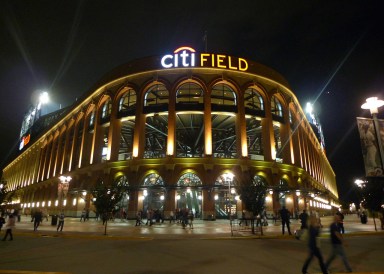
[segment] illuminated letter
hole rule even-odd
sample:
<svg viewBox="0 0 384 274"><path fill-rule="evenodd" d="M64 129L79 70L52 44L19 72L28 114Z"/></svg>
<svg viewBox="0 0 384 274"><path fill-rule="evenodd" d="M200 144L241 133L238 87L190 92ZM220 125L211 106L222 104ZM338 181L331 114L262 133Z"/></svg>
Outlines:
<svg viewBox="0 0 384 274"><path fill-rule="evenodd" d="M237 70L237 68L238 67L232 66L232 61L230 56L228 56L228 65L229 69Z"/></svg>
<svg viewBox="0 0 384 274"><path fill-rule="evenodd" d="M207 58L210 54L202 53L200 56L200 66L203 67L204 67L204 63L208 61Z"/></svg>
<svg viewBox="0 0 384 274"><path fill-rule="evenodd" d="M178 67L178 54L175 54L174 67Z"/></svg>
<svg viewBox="0 0 384 274"><path fill-rule="evenodd" d="M242 71L246 71L248 68L248 64L246 60L242 58L239 58L239 70Z"/></svg>
<svg viewBox="0 0 384 274"><path fill-rule="evenodd" d="M191 53L191 66L194 67L195 65L195 54L193 53Z"/></svg>
<svg viewBox="0 0 384 274"><path fill-rule="evenodd" d="M174 65L171 63L166 62L167 59L173 59L173 56L171 55L165 55L161 60L161 65L165 68L170 68Z"/></svg>
<svg viewBox="0 0 384 274"><path fill-rule="evenodd" d="M226 66L222 64L224 62L224 58L227 56L223 55L217 55L217 67L222 68L226 68Z"/></svg>
<svg viewBox="0 0 384 274"><path fill-rule="evenodd" d="M212 60L211 66L214 67L215 67L215 56L213 53L212 56L211 60Z"/></svg>
<svg viewBox="0 0 384 274"><path fill-rule="evenodd" d="M190 64L186 62L188 61L186 60L189 55L185 50L180 54L180 55L182 59L182 64L184 67L188 67L189 65Z"/></svg>

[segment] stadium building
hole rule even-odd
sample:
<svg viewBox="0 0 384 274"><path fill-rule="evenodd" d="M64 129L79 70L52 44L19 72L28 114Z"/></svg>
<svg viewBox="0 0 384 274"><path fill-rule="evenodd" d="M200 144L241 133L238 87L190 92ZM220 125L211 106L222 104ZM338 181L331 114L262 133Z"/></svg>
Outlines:
<svg viewBox="0 0 384 274"><path fill-rule="evenodd" d="M163 211L166 219L170 212L182 208L189 208L199 218L206 219L227 218L230 213L240 215L244 208L238 192L242 185L262 183L267 186L266 208L268 214L274 214L284 205L294 215L306 208L326 213L338 206L338 196L335 176L321 143L307 119L306 115L286 80L277 72L256 62L222 54L200 53L189 47L181 47L166 55L136 60L123 65L106 74L93 88L71 106L46 115L37 116L38 107L31 109L27 120L23 122L19 151L4 168L2 180L7 182L7 192L14 194L8 207L19 208L26 214L35 208L45 208L51 212L64 207L67 216L79 216L85 207L93 210L91 190L100 179L107 184L117 181L125 186L126 193L119 204L119 211L124 210L130 218L134 218L137 210L157 209Z"/></svg>

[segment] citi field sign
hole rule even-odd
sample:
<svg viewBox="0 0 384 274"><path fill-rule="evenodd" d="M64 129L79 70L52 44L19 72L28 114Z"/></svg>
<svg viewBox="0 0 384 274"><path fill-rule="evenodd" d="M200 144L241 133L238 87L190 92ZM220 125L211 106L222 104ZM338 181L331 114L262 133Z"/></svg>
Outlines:
<svg viewBox="0 0 384 274"><path fill-rule="evenodd" d="M245 59L241 58L233 57L221 54L201 53L197 53L193 48L189 47L181 47L176 49L173 54L169 54L165 55L161 58L161 64L163 68L177 68L200 67L218 68L225 69L241 71L247 71L248 67L248 63Z"/></svg>

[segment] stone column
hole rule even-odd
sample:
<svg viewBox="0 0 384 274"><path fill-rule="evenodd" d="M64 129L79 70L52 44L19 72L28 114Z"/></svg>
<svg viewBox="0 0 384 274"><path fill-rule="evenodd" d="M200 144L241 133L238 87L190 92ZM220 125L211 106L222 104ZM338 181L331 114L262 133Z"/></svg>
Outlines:
<svg viewBox="0 0 384 274"><path fill-rule="evenodd" d="M215 215L215 207L214 192L210 190L205 190L205 188L202 192L203 198L203 206L202 219L205 220L215 220L216 216Z"/></svg>

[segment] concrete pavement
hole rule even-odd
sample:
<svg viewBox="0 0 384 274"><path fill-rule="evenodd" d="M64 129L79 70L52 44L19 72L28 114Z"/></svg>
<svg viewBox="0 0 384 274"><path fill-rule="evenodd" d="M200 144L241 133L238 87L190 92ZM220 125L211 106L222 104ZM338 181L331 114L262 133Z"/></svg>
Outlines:
<svg viewBox="0 0 384 274"><path fill-rule="evenodd" d="M135 226L135 220L124 220L116 219L113 221L109 221L107 225L107 237L150 238L229 238L238 237L242 238L251 237L274 238L289 238L287 231L283 236L281 229L281 222L274 223L269 219L269 225L263 227L263 236L258 232L254 235L252 234L249 226L239 226L239 220L233 220L232 231L229 220L204 221L196 219L193 223L193 228L187 227L183 229L180 223L169 223L169 221L164 221L164 223L155 223L151 226L147 225ZM100 220L91 219L81 223L79 218L66 218L65 221L63 232L56 232L56 226L51 226L51 216L47 222L45 219L36 232L34 231L30 216L22 216L21 221L16 223L15 236L19 234L34 236L79 237L89 237L104 236L105 228ZM362 224L356 215L347 215L344 220L345 236L378 233L384 235L384 231L380 229L379 221L376 219L378 231L375 231L372 219L369 219L367 224ZM323 226L322 233L325 237L329 232L329 226L333 218L332 216L321 217ZM292 219L291 224L291 231L293 235L295 230L300 228L300 224L299 220Z"/></svg>
<svg viewBox="0 0 384 274"><path fill-rule="evenodd" d="M214 272L227 273L255 273L243 263L253 261L257 270L264 269L261 273L280 273L273 270L282 268L270 261L272 253L273 259L284 264L284 273L297 273L293 270L299 270L306 255L306 249L302 242L294 240L293 236L281 235L281 222L264 227L264 236L253 235L235 222L232 237L228 220L208 221L195 220L193 228L183 229L180 224L166 223L147 226L135 227L135 221L116 220L108 223L107 236L104 235L104 227L101 222L93 219L86 222L80 222L78 218L66 218L64 232L56 232L56 226L51 226L51 220L44 222L35 233L29 216L23 216L14 233L15 241L0 243L0 268L14 270L0 270L0 273L28 274L35 273L98 273L113 273L106 270L112 268L114 273L210 273ZM358 235L370 235L374 237L350 237L348 254L357 271L381 270L382 230L376 233L371 218L366 225L361 224L356 216L347 216L345 220L346 237ZM194 271L169 272L168 261L174 264L192 267ZM325 217L321 219L324 226L323 237L328 237L328 227L333 217ZM330 254L329 241L324 238L322 248L324 254ZM332 273L340 273L343 268L340 262L336 262ZM90 260L104 262L91 269L86 262ZM297 220L291 220L292 232L301 226ZM315 261L311 268L317 273L318 266ZM250 242L249 238L261 238L263 239ZM158 270L147 270L156 264ZM130 271L121 270L128 264ZM152 258L150 264L145 260L148 256ZM354 272L358 273L381 273L379 272ZM71 261L71 266L67 265L65 261ZM229 271L235 266L235 272ZM48 270L57 272L43 272ZM65 258L64 263L61 258Z"/></svg>

